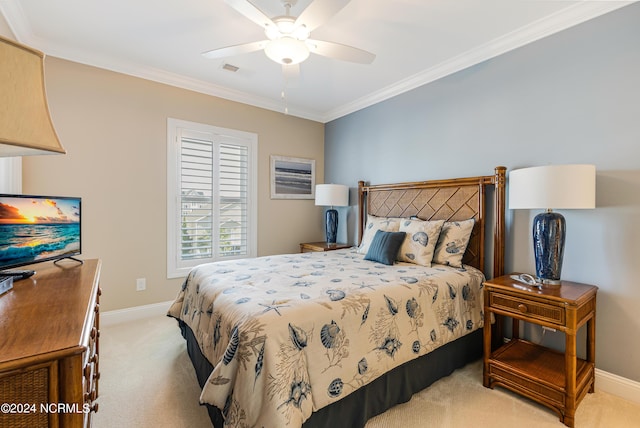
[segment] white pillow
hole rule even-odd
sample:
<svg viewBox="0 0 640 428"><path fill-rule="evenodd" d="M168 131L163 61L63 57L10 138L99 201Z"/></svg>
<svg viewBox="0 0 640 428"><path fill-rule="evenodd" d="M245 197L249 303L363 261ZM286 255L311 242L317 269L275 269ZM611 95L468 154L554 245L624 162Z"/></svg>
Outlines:
<svg viewBox="0 0 640 428"><path fill-rule="evenodd" d="M381 217L371 215L367 215L367 221L360 246L358 248L357 252L361 254L367 254L367 253L375 235L378 230L389 232L398 232L399 230L401 218Z"/></svg>
<svg viewBox="0 0 640 428"><path fill-rule="evenodd" d="M462 259L469 242L474 225L475 220L472 218L467 220L451 222L445 222L442 228L435 250L433 261L435 263L461 268L462 266Z"/></svg>
<svg viewBox="0 0 640 428"><path fill-rule="evenodd" d="M406 231L406 236L398 253L398 260L412 263L427 267L431 267L435 249L440 233L445 220L428 221L404 219L400 223L399 231Z"/></svg>

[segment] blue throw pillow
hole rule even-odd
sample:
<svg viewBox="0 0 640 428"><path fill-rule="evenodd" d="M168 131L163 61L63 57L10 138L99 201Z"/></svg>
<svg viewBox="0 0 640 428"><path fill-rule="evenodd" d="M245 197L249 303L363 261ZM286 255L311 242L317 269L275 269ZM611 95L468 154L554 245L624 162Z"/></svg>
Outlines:
<svg viewBox="0 0 640 428"><path fill-rule="evenodd" d="M388 265L393 265L396 260L398 252L404 240L406 233L404 232L386 232L378 229L364 258L364 259L381 263Z"/></svg>

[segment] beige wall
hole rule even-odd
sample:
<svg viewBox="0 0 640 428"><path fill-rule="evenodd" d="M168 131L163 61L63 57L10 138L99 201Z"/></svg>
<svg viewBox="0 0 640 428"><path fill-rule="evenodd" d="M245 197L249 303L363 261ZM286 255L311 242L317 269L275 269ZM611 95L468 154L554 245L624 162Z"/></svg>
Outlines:
<svg viewBox="0 0 640 428"><path fill-rule="evenodd" d="M102 258L103 311L167 301L175 298L182 279L166 279L166 133L168 117L250 132L258 134L259 193L258 202L258 255L297 252L299 242L323 239L322 209L315 206L313 200L270 200L269 156L273 154L316 159L316 182L323 183L324 160L324 124L294 117L60 59L48 57L45 63L45 76L49 104L54 125L67 154L61 155L27 157L23 159L23 193L82 197L83 258ZM147 278L147 291L135 291L136 278Z"/></svg>

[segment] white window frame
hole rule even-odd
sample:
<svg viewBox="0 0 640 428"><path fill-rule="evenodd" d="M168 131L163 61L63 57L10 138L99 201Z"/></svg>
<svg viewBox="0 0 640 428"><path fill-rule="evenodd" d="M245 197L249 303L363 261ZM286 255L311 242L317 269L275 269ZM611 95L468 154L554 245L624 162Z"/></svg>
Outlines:
<svg viewBox="0 0 640 428"><path fill-rule="evenodd" d="M252 257L257 257L257 182L258 170L257 163L258 141L257 134L176 119L168 117L167 124L167 278L174 278L185 277L195 265L216 261ZM249 148L248 161L249 178L248 182L247 237L247 254L235 256L218 256L214 250L211 258L200 258L192 260L181 260L179 248L179 240L181 224L180 166L181 156L181 137L183 133L198 134L200 138L213 142L214 146L230 139L237 144L244 145ZM217 244L218 235L216 232L212 237L213 245Z"/></svg>

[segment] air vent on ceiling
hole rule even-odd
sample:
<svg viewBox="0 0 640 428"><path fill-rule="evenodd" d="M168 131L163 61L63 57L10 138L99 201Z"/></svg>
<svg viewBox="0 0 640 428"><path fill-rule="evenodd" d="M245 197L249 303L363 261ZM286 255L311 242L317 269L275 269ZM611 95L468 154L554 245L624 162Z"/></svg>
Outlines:
<svg viewBox="0 0 640 428"><path fill-rule="evenodd" d="M222 67L222 69L232 72L237 72L239 69L239 67L233 65L228 63L224 63Z"/></svg>

